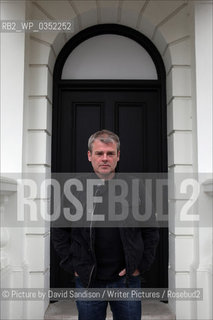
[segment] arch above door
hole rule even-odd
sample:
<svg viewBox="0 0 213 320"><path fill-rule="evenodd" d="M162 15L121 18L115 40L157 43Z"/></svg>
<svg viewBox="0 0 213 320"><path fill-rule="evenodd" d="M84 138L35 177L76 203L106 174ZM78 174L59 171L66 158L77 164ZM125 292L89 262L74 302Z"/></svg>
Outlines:
<svg viewBox="0 0 213 320"><path fill-rule="evenodd" d="M165 69L163 61L159 52L155 46L146 36L139 32L129 27L121 25L115 24L99 24L101 25L96 25L85 29L81 31L70 39L65 45L60 52L57 58L54 69L54 80L61 80L63 68L66 61L71 52L84 42L89 39L101 35L117 35L125 37L135 41L137 43L146 51L153 61L157 72L157 78L161 81L165 81Z"/></svg>

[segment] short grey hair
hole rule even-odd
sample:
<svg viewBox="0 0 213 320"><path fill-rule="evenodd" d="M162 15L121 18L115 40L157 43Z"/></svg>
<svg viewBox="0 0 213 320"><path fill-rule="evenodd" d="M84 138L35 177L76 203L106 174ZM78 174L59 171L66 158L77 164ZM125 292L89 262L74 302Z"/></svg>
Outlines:
<svg viewBox="0 0 213 320"><path fill-rule="evenodd" d="M109 143L115 142L117 145L117 152L120 151L120 140L118 136L114 132L104 129L103 130L95 132L96 133L92 134L88 140L88 149L91 153L92 151L92 146L95 140L97 139L104 143L108 144Z"/></svg>

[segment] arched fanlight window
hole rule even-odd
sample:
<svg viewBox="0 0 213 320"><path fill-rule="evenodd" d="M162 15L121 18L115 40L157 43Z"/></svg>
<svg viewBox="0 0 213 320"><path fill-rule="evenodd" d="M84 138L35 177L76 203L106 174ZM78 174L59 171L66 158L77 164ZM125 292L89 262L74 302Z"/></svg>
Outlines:
<svg viewBox="0 0 213 320"><path fill-rule="evenodd" d="M61 78L62 80L95 79L122 79L145 80L157 80L158 78L156 67L149 53L137 42L127 37L113 34L102 34L88 39L78 45L68 56L64 64Z"/></svg>

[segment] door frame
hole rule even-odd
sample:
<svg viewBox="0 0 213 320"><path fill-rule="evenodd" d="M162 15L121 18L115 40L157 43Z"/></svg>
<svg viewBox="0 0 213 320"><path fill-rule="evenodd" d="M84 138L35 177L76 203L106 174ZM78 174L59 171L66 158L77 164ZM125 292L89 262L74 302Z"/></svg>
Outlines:
<svg viewBox="0 0 213 320"><path fill-rule="evenodd" d="M52 130L52 172L58 172L58 167L60 155L60 138L59 134L60 130L60 113L59 111L61 94L62 90L79 90L83 92L85 90L129 90L133 90L138 91L145 90L147 91L155 89L159 90L160 96L160 123L159 123L161 131L161 153L161 163L159 163L159 172L168 172L167 143L167 118L166 95L166 74L164 64L161 56L159 52L152 42L145 36L132 28L115 24L104 24L90 27L81 31L69 40L62 49L57 58L54 69L53 80L53 114L52 123L54 130ZM69 54L80 44L91 37L104 34L111 34L125 36L139 43L150 55L155 65L158 78L157 80L105 80L101 79L91 80L62 80L61 78L63 67ZM162 234L163 240L168 242L168 231ZM162 279L163 282L168 284L168 278L166 279ZM167 268L167 265L163 264L161 268Z"/></svg>

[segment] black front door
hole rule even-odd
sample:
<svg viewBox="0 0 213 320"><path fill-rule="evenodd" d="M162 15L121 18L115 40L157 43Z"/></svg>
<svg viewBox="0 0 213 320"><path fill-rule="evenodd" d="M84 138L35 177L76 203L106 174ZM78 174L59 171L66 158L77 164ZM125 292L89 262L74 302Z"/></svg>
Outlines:
<svg viewBox="0 0 213 320"><path fill-rule="evenodd" d="M102 129L107 129L115 132L119 135L121 142L121 155L118 170L122 172L161 172L165 171L167 166L166 155L166 129L164 124L166 119L165 110L162 108L160 87L157 81L72 81L62 81L59 87L57 106L53 114L53 152L52 156L53 162L53 172L87 172L91 171L91 166L87 159L87 142L90 135L96 131ZM161 237L156 260L151 270L145 277L144 287L167 287L167 270L168 252L167 229L161 229ZM57 255L52 247L51 256L51 287L57 287L70 286L69 277L59 268Z"/></svg>
<svg viewBox="0 0 213 320"><path fill-rule="evenodd" d="M119 135L121 142L121 160L119 164L119 172L160 172L165 171L165 163L166 159L164 143L162 119L161 94L157 84L154 86L152 82L144 87L143 82L136 81L138 87L128 86L128 82L111 82L105 81L97 83L91 81L78 84L78 82L69 85L63 84L60 89L57 111L54 109L54 128L58 130L56 131L57 139L54 143L53 163L54 171L59 172L86 172L90 171L90 165L87 159L87 141L89 136L96 131L105 128L114 131Z"/></svg>

